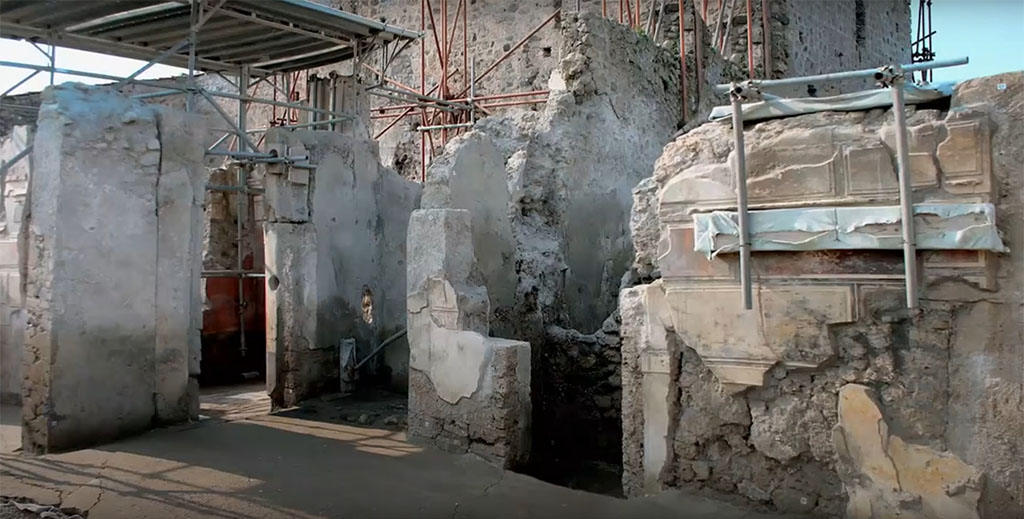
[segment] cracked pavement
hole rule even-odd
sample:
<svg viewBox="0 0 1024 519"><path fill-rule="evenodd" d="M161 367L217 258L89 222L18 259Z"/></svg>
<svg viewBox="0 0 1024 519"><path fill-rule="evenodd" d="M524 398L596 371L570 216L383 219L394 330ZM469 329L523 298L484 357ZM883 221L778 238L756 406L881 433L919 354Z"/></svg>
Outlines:
<svg viewBox="0 0 1024 519"><path fill-rule="evenodd" d="M88 518L161 518L165 517L242 519L255 518L372 517L466 518L583 516L592 517L653 517L747 519L781 517L756 513L702 497L670 492L649 498L625 500L568 489L499 469L469 455L454 455L407 443L405 433L289 416L285 413L228 422L210 421L158 430L93 449L37 457L13 454L0 454L0 496L27 498L41 504L88 512Z"/></svg>

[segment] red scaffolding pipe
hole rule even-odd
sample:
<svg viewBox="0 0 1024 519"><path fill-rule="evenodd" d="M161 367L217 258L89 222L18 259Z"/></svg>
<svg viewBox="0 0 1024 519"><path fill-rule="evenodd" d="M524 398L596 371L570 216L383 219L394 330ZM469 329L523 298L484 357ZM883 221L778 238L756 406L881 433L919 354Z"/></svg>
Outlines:
<svg viewBox="0 0 1024 519"><path fill-rule="evenodd" d="M447 41L443 41L447 34L447 26L448 22L447 9L448 0L441 0L441 26L442 42L443 46L439 58L441 62L441 86L440 95L442 99L448 98L447 77L448 55ZM447 144L447 129L442 129L442 147ZM444 112L441 116L444 125L448 123L448 114Z"/></svg>
<svg viewBox="0 0 1024 519"><path fill-rule="evenodd" d="M559 15L562 10L559 9L554 12L539 25L535 28L523 38L508 51L499 58L483 72L475 77L474 82L479 82L516 51L538 32ZM468 89L459 94L460 97L465 95L468 91Z"/></svg>
<svg viewBox="0 0 1024 519"><path fill-rule="evenodd" d="M751 0L746 0L746 24L748 64L748 78L752 79L755 77L754 64L752 32L753 22L753 14Z"/></svg>
<svg viewBox="0 0 1024 519"><path fill-rule="evenodd" d="M685 0L678 0L678 7L679 19L678 23L679 27L680 58L681 64L681 83L682 120L685 121L687 113L687 74L686 55L685 20Z"/></svg>
<svg viewBox="0 0 1024 519"><path fill-rule="evenodd" d="M694 1L693 6L695 50L696 77L695 86L696 98L698 105L701 98L701 86L704 80L703 67L703 35L706 24L704 19L698 15L696 2ZM706 9L707 0L705 0L704 5Z"/></svg>
<svg viewBox="0 0 1024 519"><path fill-rule="evenodd" d="M422 38L420 40L420 95L426 95L425 78L425 44ZM425 182L426 158L426 139L422 132L420 132L421 154L420 158L421 166L421 182ZM421 22L420 33L425 32L425 12L426 0L421 0ZM421 109L421 122L425 124L426 118L426 111Z"/></svg>
<svg viewBox="0 0 1024 519"><path fill-rule="evenodd" d="M487 95L474 97L472 101L485 101L537 95L546 95L551 92L548 90L539 90L535 91ZM391 111L402 110L412 108L414 109L422 105L414 104L403 104L399 105L392 105L371 109L376 112ZM446 100L452 103L466 103L470 100L467 96L462 98L454 98ZM427 93L427 95L432 94L436 87Z"/></svg>

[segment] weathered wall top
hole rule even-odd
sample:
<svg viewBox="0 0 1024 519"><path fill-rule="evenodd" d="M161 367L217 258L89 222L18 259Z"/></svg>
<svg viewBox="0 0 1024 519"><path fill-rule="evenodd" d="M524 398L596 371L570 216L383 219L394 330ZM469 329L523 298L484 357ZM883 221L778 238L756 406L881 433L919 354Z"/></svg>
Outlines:
<svg viewBox="0 0 1024 519"><path fill-rule="evenodd" d="M886 243L899 224L885 221L856 228L856 245L810 239L814 226L758 229L762 251L753 252L754 310L741 309L737 263L727 230L701 246L694 220L725 219L736 205L728 124L706 124L667 145L652 177L637 186L632 220L637 269L661 279L629 289L622 295L624 386L624 416L644 420L643 439L634 431L625 438L626 486L634 492L672 486L710 487L789 510L834 517L847 501L850 517L888 517L886 512L866 510L864 503L879 499L912 516L933 517L936 509L961 509L955 517L995 517L1021 498L1021 472L1002 461L1024 452L1018 437L1004 434L1022 423L1020 345L1010 334L1021 333L1020 322L1004 320L1019 306L1020 180L1016 174L1021 146L1009 139L1021 126L1023 113L1010 99L1024 88L1024 74L1010 74L959 84L949 108L912 109L909 118L912 179L923 243L943 242L948 250L920 250L923 311L909 315L903 303L903 258ZM750 208L808 219L817 214L875 214L898 201L891 111L874 110L847 114L825 113L767 121L747 126ZM851 424L846 438L862 447L832 442L830 431L837 423L857 424L873 406L845 404L840 389L849 382L873 387L889 427L892 462L903 477L897 492L889 493L887 480L854 452L869 449ZM943 474L933 481L915 471L927 461ZM976 229L987 231L983 247L965 237ZM985 402L1002 412L962 412ZM935 208L965 208L963 214L935 214ZM966 438L982 430L988 435L977 446ZM770 241L808 246L774 247ZM715 418L707 423L692 417L704 414ZM767 481L786 481L772 491ZM786 490L794 476L801 482ZM1013 369L995 368L1009 361ZM704 253L725 248L710 258Z"/></svg>

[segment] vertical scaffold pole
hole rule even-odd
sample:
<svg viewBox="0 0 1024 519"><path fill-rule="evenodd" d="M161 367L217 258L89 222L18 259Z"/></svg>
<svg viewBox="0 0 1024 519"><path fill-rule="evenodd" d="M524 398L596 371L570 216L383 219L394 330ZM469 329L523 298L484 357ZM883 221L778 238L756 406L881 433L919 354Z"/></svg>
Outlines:
<svg viewBox="0 0 1024 519"><path fill-rule="evenodd" d="M906 122L904 91L905 78L904 73L898 66L893 69L894 77L891 84L893 94L893 110L896 128L896 141L898 168L899 191L901 210L902 234L904 245L905 281L907 308L914 309L918 307L917 266L912 185L909 170L909 149Z"/></svg>
<svg viewBox="0 0 1024 519"><path fill-rule="evenodd" d="M745 149L741 87L733 83L730 93L732 109L732 118L733 132L736 154L736 169L735 173L737 196L737 208L740 248L740 279L742 291L743 307L748 310L752 309L752 287L750 257L749 217L746 182L747 178L745 155Z"/></svg>

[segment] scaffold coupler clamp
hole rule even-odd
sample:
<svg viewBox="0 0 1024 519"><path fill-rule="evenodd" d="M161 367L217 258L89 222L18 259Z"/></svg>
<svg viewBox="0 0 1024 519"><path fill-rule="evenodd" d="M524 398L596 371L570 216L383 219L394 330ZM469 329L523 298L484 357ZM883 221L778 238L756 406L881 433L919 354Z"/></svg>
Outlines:
<svg viewBox="0 0 1024 519"><path fill-rule="evenodd" d="M753 80L748 80L741 83L733 83L729 91L730 98L739 100L740 101L759 101L763 100L763 95L758 85Z"/></svg>
<svg viewBox="0 0 1024 519"><path fill-rule="evenodd" d="M899 66L891 65L887 65L877 70L874 76L878 86L886 88L890 88L896 82L904 78L904 72Z"/></svg>

